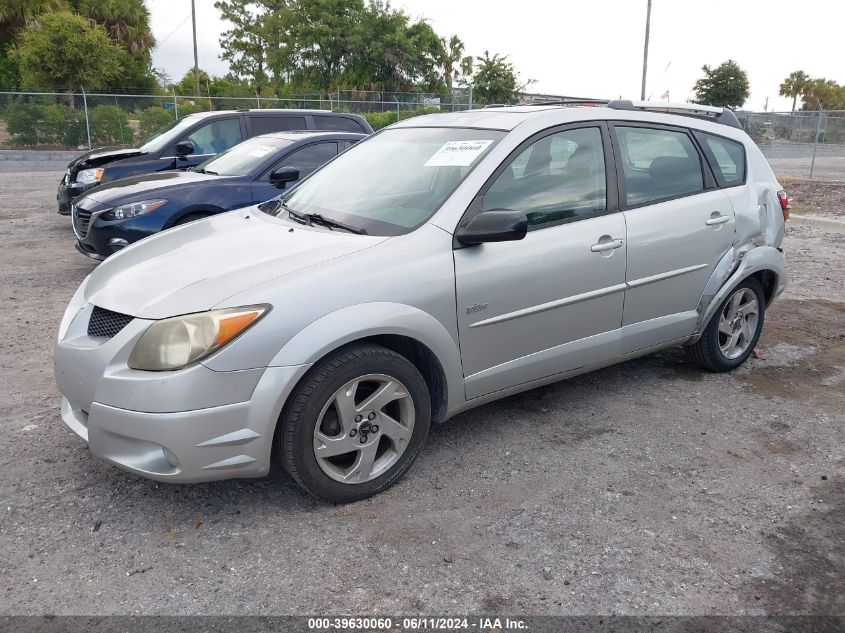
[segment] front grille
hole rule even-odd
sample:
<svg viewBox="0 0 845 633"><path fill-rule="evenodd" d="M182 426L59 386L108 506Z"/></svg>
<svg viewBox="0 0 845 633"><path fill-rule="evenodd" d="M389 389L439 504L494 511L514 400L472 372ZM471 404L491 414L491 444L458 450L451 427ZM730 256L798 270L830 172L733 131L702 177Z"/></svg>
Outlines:
<svg viewBox="0 0 845 633"><path fill-rule="evenodd" d="M94 306L88 325L87 334L92 337L101 337L110 338L114 336L133 320L132 316L127 315L107 310L98 306Z"/></svg>
<svg viewBox="0 0 845 633"><path fill-rule="evenodd" d="M74 230L80 239L84 238L87 234L92 212L80 208L76 205L71 204L71 212Z"/></svg>

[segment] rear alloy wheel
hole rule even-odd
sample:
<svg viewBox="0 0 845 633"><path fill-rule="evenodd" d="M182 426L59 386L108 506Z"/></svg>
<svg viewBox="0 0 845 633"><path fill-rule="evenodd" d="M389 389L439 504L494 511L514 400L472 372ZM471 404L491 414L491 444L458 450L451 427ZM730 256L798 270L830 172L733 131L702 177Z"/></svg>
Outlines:
<svg viewBox="0 0 845 633"><path fill-rule="evenodd" d="M748 278L742 282L731 292L711 319L700 339L688 348L692 357L700 366L713 371L729 371L741 365L749 357L757 343L763 327L765 300L762 287L756 279Z"/></svg>
<svg viewBox="0 0 845 633"><path fill-rule="evenodd" d="M349 348L322 362L297 387L282 418L282 428L278 438L284 468L310 493L333 502L349 502L362 499L382 491L399 479L413 462L424 442L430 424L430 400L425 381L413 364L399 354L385 348L373 345Z"/></svg>

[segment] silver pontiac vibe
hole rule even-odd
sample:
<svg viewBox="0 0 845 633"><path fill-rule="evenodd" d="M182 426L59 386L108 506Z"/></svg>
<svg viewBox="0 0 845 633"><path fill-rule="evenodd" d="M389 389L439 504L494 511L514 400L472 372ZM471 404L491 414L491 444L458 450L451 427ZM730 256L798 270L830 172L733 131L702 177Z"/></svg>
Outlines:
<svg viewBox="0 0 845 633"><path fill-rule="evenodd" d="M94 270L73 296L60 326L54 361L64 421L98 456L132 472L161 481L188 482L266 475L274 459L311 493L338 503L377 494L401 477L421 450L430 426L482 403L671 346L685 346L696 363L711 371L731 370L746 361L760 336L766 309L785 287L786 273L781 243L788 200L763 156L729 111L701 106L619 101L603 107L511 107L424 116L401 122L361 142L276 199L164 232L128 247Z"/></svg>

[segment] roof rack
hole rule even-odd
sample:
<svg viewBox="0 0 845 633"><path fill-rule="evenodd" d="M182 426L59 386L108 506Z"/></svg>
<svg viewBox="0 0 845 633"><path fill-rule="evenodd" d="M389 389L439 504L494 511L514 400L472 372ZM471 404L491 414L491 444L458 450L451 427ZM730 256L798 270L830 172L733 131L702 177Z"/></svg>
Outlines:
<svg viewBox="0 0 845 633"><path fill-rule="evenodd" d="M711 121L732 127L742 129L741 124L732 110L724 108L691 103L658 102L623 100L614 100L607 104L608 108L620 110L637 110L666 113L692 117Z"/></svg>
<svg viewBox="0 0 845 633"><path fill-rule="evenodd" d="M607 99L577 98L563 98L553 100L539 101L530 103L520 104L524 106L605 106L609 103Z"/></svg>

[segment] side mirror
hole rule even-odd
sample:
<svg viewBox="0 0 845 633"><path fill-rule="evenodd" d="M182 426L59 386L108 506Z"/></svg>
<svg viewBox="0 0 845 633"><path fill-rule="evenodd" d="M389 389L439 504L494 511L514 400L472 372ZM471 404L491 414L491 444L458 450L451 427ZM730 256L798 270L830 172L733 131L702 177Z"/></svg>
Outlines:
<svg viewBox="0 0 845 633"><path fill-rule="evenodd" d="M478 213L467 222L459 226L454 237L460 242L467 245L478 244L489 242L516 241L524 238L527 232L528 224L526 213L505 209L496 209Z"/></svg>
<svg viewBox="0 0 845 633"><path fill-rule="evenodd" d="M184 158L190 154L194 153L195 149L194 144L188 140L178 142L175 146L175 150L177 157Z"/></svg>
<svg viewBox="0 0 845 633"><path fill-rule="evenodd" d="M297 181L300 176L300 171L293 167L287 166L283 166L271 172L269 178L271 183L281 188L285 187L286 183Z"/></svg>

